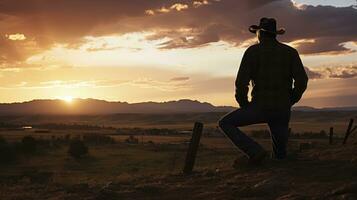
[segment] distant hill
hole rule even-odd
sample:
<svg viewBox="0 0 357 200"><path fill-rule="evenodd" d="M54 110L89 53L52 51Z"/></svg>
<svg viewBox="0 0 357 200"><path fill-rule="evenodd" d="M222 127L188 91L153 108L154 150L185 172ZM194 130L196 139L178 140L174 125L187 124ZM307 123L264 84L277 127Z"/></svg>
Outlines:
<svg viewBox="0 0 357 200"><path fill-rule="evenodd" d="M306 106L297 106L292 108L293 111L304 111L308 112L321 111L357 111L357 107L349 106L351 107L333 107L321 108L317 108Z"/></svg>
<svg viewBox="0 0 357 200"><path fill-rule="evenodd" d="M296 106L291 109L294 111L316 111L319 109L313 108L315 107L303 106Z"/></svg>
<svg viewBox="0 0 357 200"><path fill-rule="evenodd" d="M0 104L0 115L48 115L46 114L55 115L88 115L126 113L193 113L216 112L228 112L236 108L229 106L215 106L206 102L201 102L194 100L184 99L176 101L160 102L154 102L132 103L132 104L125 102L111 102L103 100L91 99L74 99L73 102L69 103L62 100L34 100L27 102L18 103ZM309 112L320 111L350 111L352 110L357 111L357 107L347 107L325 108L320 109L304 106L299 107L294 107L293 110L298 111L305 111Z"/></svg>
<svg viewBox="0 0 357 200"><path fill-rule="evenodd" d="M227 112L233 110L235 107L225 106L215 106L209 103L192 100L183 99L183 100L163 102L160 103L156 102L131 103L123 102L110 102L102 100L92 99L74 99L73 102L69 103L62 100L36 100L20 103L0 104L0 115L32 115L43 114L68 115L103 114L128 113L187 113L192 112L196 113L203 112Z"/></svg>

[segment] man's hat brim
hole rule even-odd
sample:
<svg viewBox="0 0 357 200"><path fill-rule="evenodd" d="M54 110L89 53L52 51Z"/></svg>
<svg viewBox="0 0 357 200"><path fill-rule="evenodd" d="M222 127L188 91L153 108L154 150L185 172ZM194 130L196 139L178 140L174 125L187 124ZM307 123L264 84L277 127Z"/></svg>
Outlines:
<svg viewBox="0 0 357 200"><path fill-rule="evenodd" d="M257 25L251 25L249 28L249 30L250 32L255 34L258 30L260 30L271 33L279 35L281 35L285 33L285 29L283 28L281 28L275 31L266 30Z"/></svg>

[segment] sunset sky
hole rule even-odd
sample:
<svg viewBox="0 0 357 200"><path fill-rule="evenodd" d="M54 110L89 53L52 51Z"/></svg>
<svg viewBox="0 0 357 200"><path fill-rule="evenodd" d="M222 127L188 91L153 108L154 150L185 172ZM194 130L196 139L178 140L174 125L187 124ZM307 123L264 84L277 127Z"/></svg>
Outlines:
<svg viewBox="0 0 357 200"><path fill-rule="evenodd" d="M35 99L44 99L93 98L111 101L141 102L148 101L165 101L183 99L192 99L209 102L215 105L228 105L237 106L234 97L234 82L243 53L248 46L256 42L255 36L248 31L249 25L258 24L260 17L273 17L277 19L279 27L285 27L287 33L277 38L297 48L310 78L308 89L299 105L319 107L350 106L357 106L357 5L355 0L298 0L294 1L282 0L97 0L0 0L0 103L19 102Z"/></svg>

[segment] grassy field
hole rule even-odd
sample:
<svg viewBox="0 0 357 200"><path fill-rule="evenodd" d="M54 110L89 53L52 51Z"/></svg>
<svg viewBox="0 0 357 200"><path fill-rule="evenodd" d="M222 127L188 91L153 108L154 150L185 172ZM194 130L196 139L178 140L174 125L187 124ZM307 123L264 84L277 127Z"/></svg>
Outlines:
<svg viewBox="0 0 357 200"><path fill-rule="evenodd" d="M89 148L89 155L79 160L71 158L68 154L68 144L66 143L53 147L40 147L40 150L34 155L22 155L14 162L9 165L4 165L0 174L5 177L12 174L21 174L27 171L48 171L53 172L53 179L62 183L71 182L69 183L86 181L89 182L93 181L97 182L106 181L113 177L119 176L123 174L140 175L154 173L158 174L173 173L171 172L179 173L182 169L190 137L189 135L181 136L135 136L138 140L138 144L129 144L124 141L130 136L124 135L104 136L114 138L115 144L102 144L96 145L88 144ZM201 144L196 163L196 169L203 169L229 168L236 157L243 156L232 144L226 137L209 137L203 136L201 139ZM289 142L289 149L293 152L297 151L300 143L305 143L322 145L327 145L327 139L291 139ZM21 132L7 133L0 134L10 142L20 142L22 138L25 134ZM54 134L62 139L65 135L61 132L55 132L50 135L43 134L31 134L35 138L43 140L52 140L51 135ZM267 150L271 150L271 143L270 139L256 139ZM75 137L80 134L77 132L70 137ZM341 143L341 139L335 142ZM86 132L80 132L82 135ZM27 132L27 135L32 132Z"/></svg>
<svg viewBox="0 0 357 200"><path fill-rule="evenodd" d="M0 178L20 176L29 172L34 173L41 172L50 172L52 180L57 183L64 184L77 184L83 182L89 183L93 182L98 183L106 183L114 177L125 175L136 176L152 174L159 174L178 173L182 170L187 148L187 144L181 142L187 139L186 137L171 137L157 136L145 138L144 144L127 144L123 142L118 138L116 144L98 145L88 145L89 149L89 155L77 160L68 156L68 145L61 145L55 148L43 149L33 155L22 155L15 161L9 164L1 166ZM206 141L200 149L197 159L196 169L228 167L230 165L223 161L233 160L239 153L229 145L219 149L206 147ZM147 141L154 141L154 143L147 143ZM217 139L222 141L222 138Z"/></svg>
<svg viewBox="0 0 357 200"><path fill-rule="evenodd" d="M293 131L320 133L321 129L327 131L330 126L334 126L337 137L332 145L328 145L328 136L294 138L289 139L289 159L281 163L268 159L264 165L257 168L247 166L245 157L215 128L218 114L197 115L185 120L186 115L165 118L162 114L151 119L147 116L140 116L136 125L130 121L134 116L126 118L115 116L83 116L59 117L57 122L70 125L59 128L42 130L38 128L20 130L0 129L0 136L4 138L11 144L20 144L23 137L29 135L40 141L47 141L46 145L39 146L36 152L31 154L19 153L14 161L0 164L0 199L86 199L90 200L117 199L265 199L347 199L348 195L357 198L357 159L356 155L357 137L352 135L347 146L341 145L341 138L346 130L348 119L356 113L333 113L317 114L295 113L291 123ZM157 127L182 131L190 131L194 121L204 121L205 127L195 165L195 173L189 176L183 175L182 171L191 134L155 135L136 134L136 131L142 132L149 128ZM86 143L90 152L78 160L68 155L69 142L77 137L85 141L83 137L94 134L113 139L114 143ZM42 116L31 119L27 117L10 117L7 122L23 125L39 125L56 121L54 117L45 118ZM137 143L127 143L128 135L119 135L116 128L124 127L137 139ZM270 152L271 144L268 133L256 139ZM265 125L256 125L242 128L250 135L252 131L268 129ZM95 127L71 129L72 124L87 124L96 121ZM238 157L238 168L233 168L232 163ZM102 124L103 120L109 120L107 124ZM115 128L107 128L109 124ZM336 192L341 187L345 187Z"/></svg>
<svg viewBox="0 0 357 200"><path fill-rule="evenodd" d="M192 127L194 122L198 121L204 123L206 128L216 129L218 120L226 113L187 113L185 114L126 114L82 116L58 116L52 115L46 116L42 115L30 116L0 116L0 122L5 123L24 125L35 125L51 123L58 124L81 124L95 126L101 126L117 128L123 128L127 127L132 128L136 127L145 128L165 128L181 130L190 130ZM291 117L291 121L290 125L293 131L300 132L310 131L317 132L323 130L327 131L332 125L337 133L341 134L345 132L349 119L357 117L356 111L330 111L311 112L293 111ZM263 124L246 127L245 130L267 129L266 125Z"/></svg>
<svg viewBox="0 0 357 200"><path fill-rule="evenodd" d="M63 144L53 148L44 149L40 148L37 153L30 155L21 155L13 162L0 166L0 199L54 199L112 199L181 199L185 197L189 199L230 199L234 197L255 197L259 199L276 199L277 195L288 194L311 197L316 196L322 199L329 199L325 195L336 187L347 184L352 184L357 177L357 163L355 138L346 146L341 146L340 141L334 145L327 145L326 139L304 140L289 140L289 159L281 163L276 163L269 160L262 166L257 168L247 166L241 153L236 149L224 138L203 137L196 161L194 174L190 176L184 176L181 172L185 158L187 147L187 137L149 136L144 139L144 143L130 144L123 142L126 138L121 136L116 139L116 144L89 145L89 154L79 159L74 159L67 154L68 144ZM268 139L257 139L269 151L271 143ZM232 169L232 163L237 157L241 160L238 168ZM307 149L299 149L300 143L308 143ZM274 190L282 183L289 184L278 191ZM306 183L314 185L315 189L307 187Z"/></svg>

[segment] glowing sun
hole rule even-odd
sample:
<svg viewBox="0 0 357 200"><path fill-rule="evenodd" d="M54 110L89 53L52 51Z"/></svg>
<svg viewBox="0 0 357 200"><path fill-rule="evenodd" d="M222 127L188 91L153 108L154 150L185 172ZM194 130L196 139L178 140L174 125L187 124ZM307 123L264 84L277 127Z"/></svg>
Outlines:
<svg viewBox="0 0 357 200"><path fill-rule="evenodd" d="M71 96L66 96L61 99L67 103L72 103L73 101L73 97Z"/></svg>

